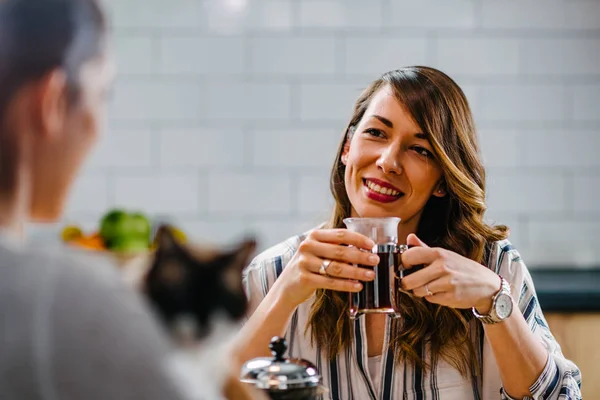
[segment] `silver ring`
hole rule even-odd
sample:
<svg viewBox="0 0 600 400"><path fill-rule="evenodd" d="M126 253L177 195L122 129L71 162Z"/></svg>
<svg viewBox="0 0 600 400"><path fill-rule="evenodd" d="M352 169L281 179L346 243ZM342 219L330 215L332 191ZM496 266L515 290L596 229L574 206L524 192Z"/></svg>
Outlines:
<svg viewBox="0 0 600 400"><path fill-rule="evenodd" d="M327 271L326 271L330 264L331 264L331 260L324 259L319 269L319 273L324 276L328 276Z"/></svg>
<svg viewBox="0 0 600 400"><path fill-rule="evenodd" d="M428 296L432 296L433 294L429 289L427 284L425 284L425 288L427 295Z"/></svg>

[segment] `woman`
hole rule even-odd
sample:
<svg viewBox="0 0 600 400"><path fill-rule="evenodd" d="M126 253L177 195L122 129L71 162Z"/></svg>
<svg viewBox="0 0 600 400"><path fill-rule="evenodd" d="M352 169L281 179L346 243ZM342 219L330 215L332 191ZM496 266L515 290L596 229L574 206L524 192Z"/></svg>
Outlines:
<svg viewBox="0 0 600 400"><path fill-rule="evenodd" d="M290 239L258 256L245 272L246 289L255 310L240 334L239 356L244 360L268 353L269 337L286 334L292 355L316 362L333 399L537 399L580 398L580 375L577 366L565 359L547 326L537 300L531 278L517 251L510 245L506 226L488 226L484 222L485 176L471 112L462 90L444 73L427 67L410 67L386 73L370 85L359 97L335 159L330 181L335 204L331 218L323 227ZM348 318L348 292L361 291L360 281L373 280L373 272L352 265L377 265L378 257L366 251L375 244L368 238L344 229L345 217L391 217L401 217L397 237L412 247L401 256L404 266L426 265L402 280L401 318L394 320L384 315L367 315L353 322Z"/></svg>
<svg viewBox="0 0 600 400"><path fill-rule="evenodd" d="M71 258L63 254L49 254L21 245L22 227L26 221L57 221L61 216L69 190L78 171L99 133L107 92L113 78L112 60L107 49L107 34L103 13L95 0L0 0L0 314L2 318L2 333L0 337L0 399L184 399L167 367L168 344L142 302L125 285L112 267ZM230 398L250 398L244 389L231 383L226 389Z"/></svg>

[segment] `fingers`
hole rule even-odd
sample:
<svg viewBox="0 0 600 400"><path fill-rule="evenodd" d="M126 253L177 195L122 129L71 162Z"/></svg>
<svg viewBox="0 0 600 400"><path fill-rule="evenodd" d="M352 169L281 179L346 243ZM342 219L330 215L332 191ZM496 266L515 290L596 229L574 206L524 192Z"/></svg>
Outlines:
<svg viewBox="0 0 600 400"><path fill-rule="evenodd" d="M379 261L379 257L369 251L362 251L355 247L344 246L316 241L307 239L302 244L299 250L316 256L322 259L335 260L343 263L373 266L377 265Z"/></svg>
<svg viewBox="0 0 600 400"><path fill-rule="evenodd" d="M418 265L428 265L432 263L437 259L440 258L440 250L434 248L416 247L412 247L405 251L401 256L402 265L406 268L411 268Z"/></svg>
<svg viewBox="0 0 600 400"><path fill-rule="evenodd" d="M325 229L313 231L300 245L295 257L296 273L289 276L295 276L295 281L305 288L326 289L349 292L359 292L363 286L359 281L372 281L375 276L373 269L369 267L376 266L379 261L379 257L371 252L375 242L362 235L343 229ZM331 260L326 269L327 275L322 275L320 270L324 260ZM368 267L360 268L355 265L363 265Z"/></svg>
<svg viewBox="0 0 600 400"><path fill-rule="evenodd" d="M372 268L363 268L338 261L332 261L326 269L327 274L329 277L346 279L361 281L369 281L374 280L375 274ZM320 267L323 263L323 259L313 256L311 262L307 264L307 268L312 272L320 275Z"/></svg>
<svg viewBox="0 0 600 400"><path fill-rule="evenodd" d="M316 288L328 289L337 291L352 292L358 292L362 290L363 286L360 282L344 279L340 279L335 277L329 276L324 276L316 274L312 274Z"/></svg>
<svg viewBox="0 0 600 400"><path fill-rule="evenodd" d="M430 281L421 286L417 287L412 290L413 294L418 297L431 297L448 291L449 287L449 276L445 276L440 278Z"/></svg>
<svg viewBox="0 0 600 400"><path fill-rule="evenodd" d="M323 260L313 255L308 255L304 254L298 260L299 271L298 278L298 282L304 287L319 288L350 292L357 292L362 290L362 284L357 280L372 280L365 275L368 270L335 261L331 263L327 269L328 275L322 275L318 272ZM330 275L336 273L340 275Z"/></svg>
<svg viewBox="0 0 600 400"><path fill-rule="evenodd" d="M443 263L439 262L435 262L432 264L428 265L424 268L416 272L402 278L401 285L404 290L414 290L427 284L445 275L446 271Z"/></svg>
<svg viewBox="0 0 600 400"><path fill-rule="evenodd" d="M354 246L358 248L371 251L375 244L372 240L361 234L344 229L318 229L313 231L312 231L308 238L318 242L330 243L330 244Z"/></svg>
<svg viewBox="0 0 600 400"><path fill-rule="evenodd" d="M439 292L441 293L436 293L432 295L424 297L424 299L430 303L443 305L447 306L451 306L452 305L454 301L453 294L450 292Z"/></svg>
<svg viewBox="0 0 600 400"><path fill-rule="evenodd" d="M409 234L407 237L407 245L410 247L420 247L429 248L429 246L419 239L416 234L412 233L414 234Z"/></svg>

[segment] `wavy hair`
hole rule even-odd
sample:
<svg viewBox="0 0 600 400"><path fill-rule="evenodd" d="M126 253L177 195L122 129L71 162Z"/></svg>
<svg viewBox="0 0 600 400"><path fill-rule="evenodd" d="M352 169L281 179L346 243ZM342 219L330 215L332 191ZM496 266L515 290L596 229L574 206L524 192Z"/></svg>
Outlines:
<svg viewBox="0 0 600 400"><path fill-rule="evenodd" d="M343 219L350 216L351 206L344 183L345 167L341 160L344 147L351 138L375 94L383 87L390 87L397 99L427 136L443 172L443 181L448 194L442 198L432 196L425 206L417 230L418 236L431 246L448 249L478 262L484 262L487 244L508 237L508 228L504 226L488 226L483 219L485 209L485 171L481 160L475 126L467 99L460 87L443 72L429 67L414 66L387 72L365 89L356 102L353 113L344 133L331 171L330 186L335 202L331 216L326 226L330 228L344 228ZM436 364L440 357L467 377L471 373L478 375L479 368L474 349L473 336L480 328L470 321L474 319L470 310L459 310L430 303L407 293L400 293L401 317L392 323L393 337L391 344L397 362L408 362L426 369ZM333 358L352 343L353 337L348 311L348 294L329 290L318 290L311 310L307 331L311 331L312 339ZM425 359L419 349L429 349L429 359Z"/></svg>

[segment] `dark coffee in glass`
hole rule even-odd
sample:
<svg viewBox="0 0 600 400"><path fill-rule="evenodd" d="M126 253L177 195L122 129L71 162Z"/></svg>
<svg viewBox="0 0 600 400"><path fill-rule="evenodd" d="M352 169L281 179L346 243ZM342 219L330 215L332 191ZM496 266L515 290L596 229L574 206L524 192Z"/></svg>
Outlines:
<svg viewBox="0 0 600 400"><path fill-rule="evenodd" d="M380 261L378 265L374 267L362 265L358 267L373 269L376 275L374 281L362 282L363 288L359 293L350 293L350 317L355 318L362 314L375 313L391 314L396 317L399 312L398 296L402 277L414 272L416 269L405 270L401 264L401 254L409 248L405 245L397 245L397 229L400 218L391 217L387 218L348 218L343 221L349 230L363 234L373 240L376 244L372 252L378 254Z"/></svg>

